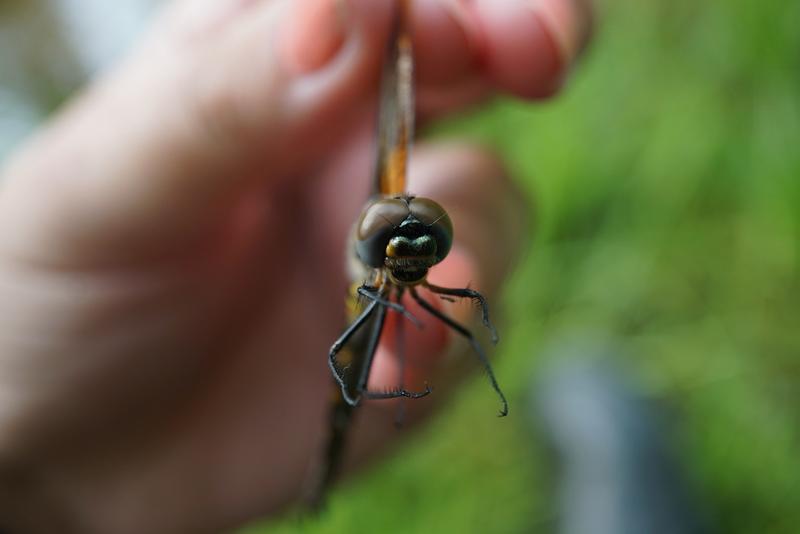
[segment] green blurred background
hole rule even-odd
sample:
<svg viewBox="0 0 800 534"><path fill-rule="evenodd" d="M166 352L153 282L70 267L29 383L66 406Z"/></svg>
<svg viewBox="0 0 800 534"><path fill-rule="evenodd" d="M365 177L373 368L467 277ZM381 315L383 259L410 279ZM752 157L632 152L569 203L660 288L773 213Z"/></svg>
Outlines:
<svg viewBox="0 0 800 534"><path fill-rule="evenodd" d="M289 519L253 528L248 533L434 532L485 533L553 532L556 515L550 457L528 429L523 407L534 376L547 362L542 350L551 340L588 332L615 339L628 355L626 362L648 395L667 405L676 417L675 438L697 494L721 533L796 533L800 527L800 150L800 3L791 1L719 0L621 0L600 4L598 35L565 94L556 101L538 105L501 101L478 114L439 126L432 135L465 134L492 144L504 157L537 208L534 245L507 291L503 343L498 347L497 372L511 399L512 417L495 418L496 399L482 377L475 379L460 398L386 464L352 480L333 495L328 512L317 519Z"/></svg>

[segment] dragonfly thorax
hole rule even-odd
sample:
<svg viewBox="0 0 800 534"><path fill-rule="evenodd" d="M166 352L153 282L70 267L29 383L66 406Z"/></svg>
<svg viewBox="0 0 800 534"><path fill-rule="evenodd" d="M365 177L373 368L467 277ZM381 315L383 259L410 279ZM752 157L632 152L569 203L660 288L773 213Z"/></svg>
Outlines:
<svg viewBox="0 0 800 534"><path fill-rule="evenodd" d="M385 269L394 282L400 284L413 285L424 280L430 268L444 259L451 248L453 236L452 224L447 214L441 206L430 199L404 196L373 201L363 211L357 226L356 237L356 252L360 260L369 267Z"/></svg>

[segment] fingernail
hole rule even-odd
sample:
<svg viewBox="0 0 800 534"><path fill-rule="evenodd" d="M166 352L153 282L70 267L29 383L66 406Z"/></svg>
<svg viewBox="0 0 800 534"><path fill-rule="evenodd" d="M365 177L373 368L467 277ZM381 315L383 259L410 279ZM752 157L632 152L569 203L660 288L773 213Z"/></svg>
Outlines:
<svg viewBox="0 0 800 534"><path fill-rule="evenodd" d="M477 65L485 65L486 44L484 35L473 7L473 2L470 0L439 0L442 5L462 30L466 37L471 56Z"/></svg>
<svg viewBox="0 0 800 534"><path fill-rule="evenodd" d="M554 13L553 4L562 2L557 0L556 2L537 0L525 0L530 6L536 19L539 24L543 39L549 43L555 55L555 67L551 75L549 84L543 84L544 94L557 92L564 86L571 73L573 60L576 54L573 40L561 25Z"/></svg>
<svg viewBox="0 0 800 534"><path fill-rule="evenodd" d="M543 22L545 28L550 34L556 44L566 66L571 65L578 56L584 46L589 32L588 9L586 5L578 5L578 0L525 0Z"/></svg>
<svg viewBox="0 0 800 534"><path fill-rule="evenodd" d="M555 25L550 5L572 0L463 0L474 9L486 36L487 48L487 71L499 88L525 98L538 98L550 96L561 86L569 71L569 53L564 44L569 42Z"/></svg>
<svg viewBox="0 0 800 534"><path fill-rule="evenodd" d="M344 43L347 31L348 7L345 0L295 0L291 9L290 20L282 39L282 55L287 68L295 74L306 74L322 68L334 57Z"/></svg>

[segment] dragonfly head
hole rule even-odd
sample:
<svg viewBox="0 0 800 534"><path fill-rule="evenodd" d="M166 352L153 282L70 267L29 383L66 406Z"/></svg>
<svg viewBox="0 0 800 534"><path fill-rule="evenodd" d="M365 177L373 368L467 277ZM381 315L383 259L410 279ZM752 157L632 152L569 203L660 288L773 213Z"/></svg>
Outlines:
<svg viewBox="0 0 800 534"><path fill-rule="evenodd" d="M445 211L438 203L426 198L401 196L396 198L379 199L366 206L358 222L356 233L356 252L361 261L372 268L385 268L395 283L411 285L424 281L430 268L444 259L451 248L453 237L453 229L451 220Z"/></svg>

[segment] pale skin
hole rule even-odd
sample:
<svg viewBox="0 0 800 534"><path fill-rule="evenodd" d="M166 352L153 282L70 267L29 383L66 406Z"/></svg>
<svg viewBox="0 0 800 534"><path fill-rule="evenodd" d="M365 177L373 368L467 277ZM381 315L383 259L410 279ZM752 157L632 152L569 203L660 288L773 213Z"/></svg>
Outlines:
<svg viewBox="0 0 800 534"><path fill-rule="evenodd" d="M322 446L331 381L326 362L327 349L344 325L344 242L368 191L377 80L391 7L390 0L186 0L170 4L136 51L82 93L3 164L0 189L0 525L16 532L214 532L276 513L301 497L311 467ZM577 0L419 0L413 14L418 61L420 114L423 121L476 104L499 91L530 99L556 94L588 36L588 9ZM431 274L431 282L451 287L475 286L493 299L526 240L523 204L495 157L473 145L418 145L411 167L410 192L435 199L448 209L457 232L455 251ZM439 324L418 331L407 326L410 382L428 380L437 387L427 399L408 403L409 419L418 422L444 400L469 356ZM391 430L396 404L375 402L363 407L349 461L354 467L398 436ZM378 389L397 385L397 371L390 337L378 356L370 385ZM476 310L443 302L438 304L465 322ZM487 405L485 417L494 417L497 407Z"/></svg>

